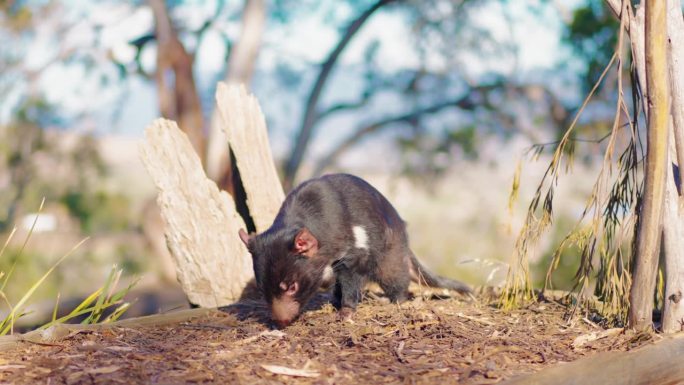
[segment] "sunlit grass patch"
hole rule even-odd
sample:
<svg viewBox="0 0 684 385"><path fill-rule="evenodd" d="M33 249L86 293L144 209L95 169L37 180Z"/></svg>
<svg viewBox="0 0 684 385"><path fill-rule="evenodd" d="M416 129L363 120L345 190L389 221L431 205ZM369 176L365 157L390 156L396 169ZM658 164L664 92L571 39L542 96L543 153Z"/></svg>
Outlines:
<svg viewBox="0 0 684 385"><path fill-rule="evenodd" d="M132 305L123 299L137 281L134 281L125 288L118 290L116 288L121 277L123 270L119 269L114 265L104 284L90 295L73 310L64 316L57 319L59 299L58 295L52 314L52 320L42 327L48 327L57 323L67 322L81 316L88 315L81 323L88 324L115 321ZM14 334L15 321L29 313L25 310L29 300L47 279L64 260L74 253L88 238L83 239L68 252L62 256L38 279L26 290L16 302L11 301L6 292L9 283L15 272L19 260L33 232L38 216L37 215L22 245L7 271L0 271L0 297L1 303L7 307L8 311L7 315L0 319L0 335ZM0 260L4 257L9 245L16 232L15 227L7 238L0 252ZM103 319L102 318L111 307L115 309ZM39 213L43 209L44 199L39 209Z"/></svg>

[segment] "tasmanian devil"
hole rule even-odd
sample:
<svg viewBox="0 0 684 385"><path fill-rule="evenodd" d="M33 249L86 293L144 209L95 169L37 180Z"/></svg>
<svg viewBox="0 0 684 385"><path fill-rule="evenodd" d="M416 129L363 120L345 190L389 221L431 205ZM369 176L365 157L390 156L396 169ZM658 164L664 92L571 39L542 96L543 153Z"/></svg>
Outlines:
<svg viewBox="0 0 684 385"><path fill-rule="evenodd" d="M377 282L391 301L400 302L407 298L410 280L431 286L452 289L462 293L470 293L470 289L466 284L434 275L421 265L409 247L405 224L389 201L372 186L360 178L345 174L333 174L304 182L288 194L271 227L261 234L249 235L242 229L238 234L251 253L257 285L270 305L273 321L281 327L288 326L315 292L320 288L335 282L334 297L342 318L350 318L361 297L361 291L367 279Z"/></svg>

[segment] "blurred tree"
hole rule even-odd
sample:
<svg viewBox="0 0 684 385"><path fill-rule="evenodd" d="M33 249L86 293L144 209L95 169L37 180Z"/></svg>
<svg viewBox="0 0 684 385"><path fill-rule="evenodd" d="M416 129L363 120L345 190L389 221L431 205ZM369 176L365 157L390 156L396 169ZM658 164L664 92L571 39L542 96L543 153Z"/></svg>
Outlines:
<svg viewBox="0 0 684 385"><path fill-rule="evenodd" d="M245 0L242 17L240 37L238 41L233 44L229 58L225 78L226 83L237 83L249 86L254 73L266 20L266 6L264 0ZM220 182L220 186L230 188L230 183L225 182L232 179L236 169L230 169L228 145L224 135L220 130L218 113L214 110L212 114L207 153L207 173L210 178Z"/></svg>
<svg viewBox="0 0 684 385"><path fill-rule="evenodd" d="M98 231L124 229L129 225L128 210L128 197L111 195L100 190L99 183L107 172L107 168L99 153L96 142L91 135L68 136L57 130L45 130L44 127L57 116L53 107L40 100L28 100L16 114L13 121L3 129L0 139L0 176L4 176L4 193L0 198L0 207L7 208L0 215L0 231L5 231L17 221L17 215L33 211L39 206L42 198L46 198L50 202L58 201L64 203L71 215L78 218L83 230L87 233Z"/></svg>
<svg viewBox="0 0 684 385"><path fill-rule="evenodd" d="M221 130L218 114L215 109L211 116L210 125L206 134L201 104L194 78L193 65L194 55L188 53L181 41L168 13L166 3L160 0L149 0L155 19L155 38L157 45L157 64L155 70L155 77L159 93L160 111L164 117L178 122L180 128L187 133L209 176L216 181L219 186L233 195L238 211L245 221L250 232L255 229L246 204L246 195L233 157L224 134ZM253 75L265 20L265 5L263 0L246 0L244 4L241 36L231 47L225 80L229 83L249 84ZM212 20L208 19L199 30L198 35L211 24ZM219 1L214 17L219 16L223 3ZM139 50L145 46L140 44Z"/></svg>
<svg viewBox="0 0 684 385"><path fill-rule="evenodd" d="M548 136L542 133L549 128L558 135L567 126L578 107L558 96L553 84L517 74L517 41L512 37L494 36L489 25L481 23L482 14L497 14L512 24L508 1L433 0L425 2L380 0L375 2L355 2L353 7L359 11L341 32L340 37L322 64L309 92L296 138L285 164L284 177L286 185L291 186L303 161L311 156L308 151L311 140L325 125L326 121L348 113L365 117L358 126L315 161L314 176L333 166L339 157L369 136L391 129L398 133L400 147L415 154L403 167L406 172L421 175L444 169L456 147L467 156L477 156L480 141L492 134L503 138L510 137L515 133L525 135L534 141ZM345 49L371 17L381 11L398 13L411 26L413 46L406 56L419 58L416 67L393 72L376 58L380 42L374 41L367 45L360 93L355 100L324 98L326 88L336 86L334 76L343 70L339 63ZM468 55L476 56L481 61L511 62L508 75L498 70L469 72ZM373 112L388 99L388 94L394 95L402 107L396 115L387 114L387 107L380 113ZM535 115L534 124L525 123L525 116ZM408 144L433 143L419 148ZM593 126L587 122L582 122L583 127Z"/></svg>
<svg viewBox="0 0 684 385"><path fill-rule="evenodd" d="M434 137L441 143L419 152L429 157L436 151L441 159L463 144L467 145L469 157L477 154L477 143L487 134L509 136L514 130L533 137L540 136L536 129L521 128L520 110L524 108L540 117L534 127L566 125L572 111L553 91L549 84L525 78L516 73L516 40L511 36L494 35L485 14L497 15L498 20L512 24L511 7L506 1L437 0L425 1L387 0L352 0L334 3L275 1L268 10L262 0L245 1L242 7L226 6L223 1L216 1L188 20L186 9L199 6L182 1L167 3L152 0L148 3L124 4L118 1L108 1L95 8L81 10L79 32L87 31L90 38L76 45L68 39L56 40L59 54L46 63L61 62L68 66L91 63L87 68L108 80L106 84L120 90L123 101L128 80L138 76L155 81L158 89L160 113L164 116L176 119L191 138L210 175L225 189L234 193L234 171L227 167L229 158L225 142L210 118L213 87L199 90L194 69L196 55L209 31L216 32L225 40L227 56L225 78L248 83L254 68L266 17L280 25L295 25L302 15L313 12L323 13L328 22L342 25L338 40L322 63L308 90L299 128L284 167L285 184L291 184L304 159L313 163L317 174L334 165L339 156L369 136L391 128L399 128L397 137L404 143L418 137ZM407 25L408 38L414 42L404 56L416 60L412 67L387 65L378 59L382 44L377 38L356 43L365 45L365 60L357 67L339 64L346 49L379 11L391 15ZM102 41L106 23L96 17L96 9L115 9L125 18L143 9L151 9L154 22L128 41L136 53L129 58ZM328 120L353 115L360 124L318 160L309 152L309 143ZM345 96L331 97L324 91L331 88L340 89L340 78L352 79L360 85L356 99ZM499 70L473 70L472 64L465 64L475 56L484 62L511 62L508 75ZM35 12L42 7L17 2L8 8L20 21L23 14ZM226 32L227 25L241 24L241 32L236 39ZM60 20L58 15L67 11L45 11L48 20ZM154 52L158 62L152 67L144 63L150 52ZM307 65L298 69L299 75L290 71L290 75L300 76L311 68ZM68 24L73 18L65 18L63 30L76 29ZM391 108L377 108L392 99ZM111 82L116 79L123 81L123 87ZM56 2L51 8L60 8L62 3ZM393 116L391 110L402 111Z"/></svg>
<svg viewBox="0 0 684 385"><path fill-rule="evenodd" d="M22 113L20 109L16 122L3 128L0 149L3 156L0 168L5 177L2 200L2 207L7 207L0 220L0 231L6 231L7 227L15 223L17 212L26 195L26 191L30 183L35 180L36 166L32 160L32 155L36 152L43 150L47 145L44 139L43 131L38 127L27 120L28 116L27 110L32 110L29 106ZM39 106L38 111L43 110Z"/></svg>
<svg viewBox="0 0 684 385"><path fill-rule="evenodd" d="M88 19L79 24L72 24L66 8L55 2L37 4L21 1L11 1L0 4L0 38L9 43L0 55L0 104L4 109L2 113L9 116L0 125L0 183L5 194L0 195L0 232L15 224L18 214L35 210L44 196L48 201L64 203L72 215L80 219L80 224L86 232L119 228L128 221L128 198L111 196L100 189L99 183L108 172L92 134L85 132L69 136L62 128L70 126L87 114L92 105L84 105L74 116L49 101L47 95L50 90L44 86L44 79L54 64L73 63L82 69L92 69L97 79L106 76L106 69L97 69L95 63L109 63L106 53L90 45L88 38L79 41L73 37L81 32L80 28L97 29L98 20ZM45 46L39 58L28 55L30 42ZM93 202L87 209L75 201L74 197ZM109 204L114 204L116 209L108 210Z"/></svg>
<svg viewBox="0 0 684 385"><path fill-rule="evenodd" d="M340 26L339 33L328 54L318 64L296 57L275 57L284 95L303 106L298 129L284 166L285 184L292 185L303 162L309 162L315 175L335 167L340 157L370 136L389 130L404 156L404 172L422 175L438 175L457 157L478 157L478 149L487 136L507 138L520 133L533 141L542 141L566 128L578 106L558 84L519 72L517 42L524 37L494 32L493 24L502 23L513 32L515 8L507 1L438 0L422 1L398 0L353 0L329 2L277 0L267 6L262 0L200 3L151 1L131 3L112 0L96 4L74 5L57 1L43 4L21 1L3 3L2 34L13 44L3 52L3 71L0 86L14 91L0 95L12 103L11 95L39 93L50 85L41 84L55 67L77 68L78 87L98 89L96 100L111 109L129 96L129 83L142 79L156 82L161 115L176 119L192 139L209 173L222 187L239 197L239 178L230 166L224 139L212 123L213 87L198 82L196 60L209 32L223 39L227 58L219 78L250 83L266 22L296 30L303 18L314 13L322 14L326 24ZM407 63L389 63L382 59L383 42L377 35L362 35L379 15L406 25L406 40L411 41L402 54ZM593 29L600 31L603 19L593 14L603 9L594 7L588 12L576 11L570 34L591 41ZM24 61L27 49L21 42L49 46L37 64ZM81 109L61 109L61 115L76 123L97 107L82 102ZM318 135L326 135L339 130L329 149L311 152L311 141ZM349 47L357 44L364 53L362 62L350 65L342 61ZM605 116L598 114L579 125L598 132L606 132ZM124 20L129 29L115 32L129 44L113 45L111 27ZM329 123L341 117L353 117L354 127L335 128ZM543 10L551 7L548 2L524 4L543 18ZM313 78L307 76L313 66L318 72ZM271 53L282 54L266 41ZM274 122L282 129L290 122ZM578 50L591 45L577 42ZM574 72L566 76L567 83L573 80ZM120 15L107 19L101 13ZM14 75L23 81L12 81Z"/></svg>
<svg viewBox="0 0 684 385"><path fill-rule="evenodd" d="M572 13L572 17L564 32L564 41L571 46L575 55L580 59L583 64L584 70L578 74L583 80L582 92L587 93L596 84L605 66L610 60L617 42L619 22L614 16L604 1L592 1L578 6Z"/></svg>
<svg viewBox="0 0 684 385"><path fill-rule="evenodd" d="M242 14L241 31L239 39L233 46L229 58L225 79L227 84L242 84L249 88L255 71L258 54L265 25L266 13L265 0L245 0ZM219 187L227 191L233 196L238 212L245 221L248 231L255 231L255 226L247 205L246 194L232 150L229 148L225 134L221 131L218 110L213 109L209 134L209 146L207 150L207 175L218 183Z"/></svg>
<svg viewBox="0 0 684 385"><path fill-rule="evenodd" d="M158 91L159 109L163 117L176 121L188 136L203 164L205 163L206 138L204 132L204 122L200 100L195 83L193 68L194 57L188 53L181 41L167 11L166 5L163 0L149 0L153 12L155 23L155 38L157 45L157 58L155 72L155 79Z"/></svg>
<svg viewBox="0 0 684 385"><path fill-rule="evenodd" d="M377 10L386 5L396 2L398 0L379 0L363 11L351 21L330 53L322 65L319 73L312 87L306 102L302 122L289 158L285 167L285 179L286 189L290 188L308 146L316 121L320 119L322 113L318 111L318 103L328 79L340 56L349 43L367 21ZM346 106L336 108L339 110L347 107L352 108L351 104ZM368 95L363 95L366 100Z"/></svg>
<svg viewBox="0 0 684 385"><path fill-rule="evenodd" d="M653 322L653 312L662 309L662 331L679 333L684 309L680 304L684 281L684 255L681 250L684 230L683 191L679 171L684 160L684 77L681 64L684 59L684 21L680 0L644 0L634 9L630 1L606 0L604 7L595 4L577 9L567 35L573 47L585 61L584 82L591 86L580 114L604 84L614 83L611 92L604 85L602 99L614 101L612 126L601 147L603 163L585 208L575 227L559 244L548 267L545 289L550 287L551 277L569 247L574 246L580 251L574 289L578 296L575 304L587 303L587 296L592 293L601 301L601 306L591 305L592 310L601 313L605 321L620 324L627 322L633 328L650 330L656 326ZM553 203L561 164L572 165L572 157L564 158L567 148L572 146L572 134L578 116L555 145L554 155L529 206L527 217L516 243L517 263L512 263L501 302L506 306L532 297L527 261L543 233L547 231L553 222ZM625 82L630 85L631 105L625 101ZM617 17L618 23L606 19L611 13ZM659 264L664 274L658 274Z"/></svg>

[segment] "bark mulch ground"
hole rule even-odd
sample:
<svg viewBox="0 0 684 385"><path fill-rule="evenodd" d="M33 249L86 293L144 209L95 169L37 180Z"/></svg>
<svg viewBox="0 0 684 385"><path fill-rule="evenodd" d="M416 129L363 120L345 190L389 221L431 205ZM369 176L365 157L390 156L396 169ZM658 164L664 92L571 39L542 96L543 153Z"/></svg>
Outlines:
<svg viewBox="0 0 684 385"><path fill-rule="evenodd" d="M121 327L92 331L80 331L52 344L20 343L14 348L0 353L0 383L25 384L78 384L147 383L172 384L195 383L375 384L390 383L444 384L491 384L521 374L537 371L545 367L605 351L628 350L647 343L651 337L645 334L627 334L618 329L604 329L581 316L564 321L565 308L557 303L537 303L523 309L503 313L485 298L470 301L459 298L428 299L420 297L400 305L386 303L382 298L369 294L357 310L352 323L338 321L334 308L321 297L294 324L283 330L271 329L264 305L256 301L249 301L194 319L167 326Z"/></svg>

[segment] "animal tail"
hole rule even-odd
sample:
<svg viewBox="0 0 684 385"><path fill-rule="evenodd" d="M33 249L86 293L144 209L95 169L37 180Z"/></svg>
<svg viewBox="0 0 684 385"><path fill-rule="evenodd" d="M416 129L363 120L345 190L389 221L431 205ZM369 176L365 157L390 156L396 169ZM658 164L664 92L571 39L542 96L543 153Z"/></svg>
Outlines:
<svg viewBox="0 0 684 385"><path fill-rule="evenodd" d="M455 280L439 276L431 272L421 264L412 252L410 256L412 266L411 273L412 279L419 284L424 284L430 287L444 288L456 291L462 294L471 295L473 294L472 289L465 283Z"/></svg>

